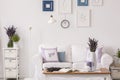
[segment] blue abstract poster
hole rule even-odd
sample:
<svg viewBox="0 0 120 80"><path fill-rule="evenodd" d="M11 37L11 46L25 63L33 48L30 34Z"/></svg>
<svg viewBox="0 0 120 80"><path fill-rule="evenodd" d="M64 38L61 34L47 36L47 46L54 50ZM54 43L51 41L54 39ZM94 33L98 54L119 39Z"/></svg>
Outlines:
<svg viewBox="0 0 120 80"><path fill-rule="evenodd" d="M88 0L77 0L77 5L80 6L88 6Z"/></svg>
<svg viewBox="0 0 120 80"><path fill-rule="evenodd" d="M43 11L53 11L54 9L54 5L53 7L54 3L53 1L43 1Z"/></svg>

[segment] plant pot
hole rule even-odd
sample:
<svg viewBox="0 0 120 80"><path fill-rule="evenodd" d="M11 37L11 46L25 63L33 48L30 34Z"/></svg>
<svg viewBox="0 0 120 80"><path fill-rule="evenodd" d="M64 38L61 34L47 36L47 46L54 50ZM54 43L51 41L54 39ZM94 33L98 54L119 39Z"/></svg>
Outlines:
<svg viewBox="0 0 120 80"><path fill-rule="evenodd" d="M88 57L89 58L87 62L87 67L88 65L90 70L88 71L95 71L96 69L96 57L95 52L89 52Z"/></svg>
<svg viewBox="0 0 120 80"><path fill-rule="evenodd" d="M17 42L13 42L13 44L14 48L18 48L18 43Z"/></svg>
<svg viewBox="0 0 120 80"><path fill-rule="evenodd" d="M113 64L117 67L120 67L120 58L116 57L115 59L115 63Z"/></svg>
<svg viewBox="0 0 120 80"><path fill-rule="evenodd" d="M13 41L10 39L7 45L8 48L12 48L13 46Z"/></svg>

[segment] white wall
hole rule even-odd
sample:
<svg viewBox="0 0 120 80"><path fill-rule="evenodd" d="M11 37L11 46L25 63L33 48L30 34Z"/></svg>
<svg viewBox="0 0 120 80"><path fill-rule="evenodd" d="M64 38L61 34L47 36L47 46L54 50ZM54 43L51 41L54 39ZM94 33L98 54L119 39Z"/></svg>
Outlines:
<svg viewBox="0 0 120 80"><path fill-rule="evenodd" d="M5 47L8 41L8 39L4 29L4 27L8 27L10 25L15 25L15 27L18 27L17 30L21 38L20 43L19 41L20 51L20 72L21 76L31 76L32 71L30 70L29 69L32 58L32 56L38 53L38 45L42 43L47 43L52 44L63 45L63 44L67 45L79 43L87 44L88 38L89 37L93 37L99 40L99 45L104 45L106 52L113 54L114 54L118 47L119 49L120 47L120 40L119 36L120 32L120 11L119 6L120 0L104 0L104 2L103 6L94 6L84 7L90 9L91 9L91 27L87 28L78 28L76 25L76 12L77 10L76 5L76 1L78 0L72 0L73 2L72 10L72 14L70 14L66 15L66 18L70 20L71 24L70 28L66 29L62 29L60 26L60 22L63 18L64 20L65 15L59 14L58 11L58 1L60 0L54 0L55 2L55 11L53 12L42 12L42 0L0 0L0 38L1 44L0 42L1 48ZM57 23L53 24L48 24L47 21L52 13L57 20ZM30 32L29 27L32 27L32 29ZM0 59L2 58L2 53L0 53L1 58ZM2 60L0 60L0 61L2 64ZM2 68L2 67L0 64L0 68ZM0 73L2 74L1 70Z"/></svg>

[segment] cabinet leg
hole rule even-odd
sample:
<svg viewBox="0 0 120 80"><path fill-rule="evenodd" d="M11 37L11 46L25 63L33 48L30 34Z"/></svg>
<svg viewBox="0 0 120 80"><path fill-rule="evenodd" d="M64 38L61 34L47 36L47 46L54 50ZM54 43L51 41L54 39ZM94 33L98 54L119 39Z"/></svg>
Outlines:
<svg viewBox="0 0 120 80"><path fill-rule="evenodd" d="M106 80L106 77L104 77L104 80Z"/></svg>

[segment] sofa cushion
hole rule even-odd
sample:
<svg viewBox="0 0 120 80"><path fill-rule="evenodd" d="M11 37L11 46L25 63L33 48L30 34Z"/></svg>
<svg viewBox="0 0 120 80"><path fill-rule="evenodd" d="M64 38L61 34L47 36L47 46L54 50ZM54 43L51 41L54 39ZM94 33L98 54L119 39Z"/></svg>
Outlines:
<svg viewBox="0 0 120 80"><path fill-rule="evenodd" d="M86 65L86 62L82 61L80 62L74 62L72 66L73 69L76 70L84 69Z"/></svg>
<svg viewBox="0 0 120 80"><path fill-rule="evenodd" d="M51 62L49 63L43 63L43 69L53 67L68 68L71 68L72 67L72 63L66 62Z"/></svg>
<svg viewBox="0 0 120 80"><path fill-rule="evenodd" d="M39 53L40 53L42 57L42 61L43 63L46 62L53 62L51 61L56 62L58 62L57 47L55 46L48 45L42 44L40 45L39 46ZM53 59L53 57L54 57L54 58Z"/></svg>
<svg viewBox="0 0 120 80"><path fill-rule="evenodd" d="M101 61L102 67L105 68L109 69L109 66L112 64L113 60L113 59L109 54L105 53L102 55Z"/></svg>
<svg viewBox="0 0 120 80"><path fill-rule="evenodd" d="M86 51L86 47L82 45L72 45L72 62L77 62L86 61L86 56L87 52Z"/></svg>
<svg viewBox="0 0 120 80"><path fill-rule="evenodd" d="M65 52L58 52L57 51L58 55L59 62L65 62Z"/></svg>
<svg viewBox="0 0 120 80"><path fill-rule="evenodd" d="M71 46L69 45L62 45L48 44L40 44L38 50L39 48L39 54L40 52L41 56L43 56L42 53L41 47L42 48L57 48L57 51L60 52L65 52L65 61L70 62L72 61L71 54ZM42 62L45 62L44 58L43 57Z"/></svg>
<svg viewBox="0 0 120 80"><path fill-rule="evenodd" d="M44 60L44 62L58 62L58 59L57 48L41 48L42 52L42 56Z"/></svg>

